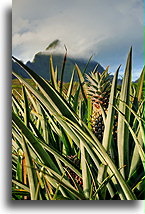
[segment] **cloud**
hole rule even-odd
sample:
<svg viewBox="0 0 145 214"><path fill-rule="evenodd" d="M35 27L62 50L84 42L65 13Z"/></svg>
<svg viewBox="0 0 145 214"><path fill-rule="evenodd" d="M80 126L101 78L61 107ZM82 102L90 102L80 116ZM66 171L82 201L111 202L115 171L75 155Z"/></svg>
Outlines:
<svg viewBox="0 0 145 214"><path fill-rule="evenodd" d="M134 65L141 68L143 65L143 0L124 0L120 1L112 0L91 0L87 1L83 0L76 0L72 1L64 0L28 0L23 1L15 0L13 2L13 54L25 61L33 58L34 54L39 51L44 50L50 43L56 39L58 39L67 46L69 55L71 55L89 58L93 54L95 59L100 62L105 66L110 65L113 70L120 64L125 62L125 58L131 45L133 46L134 54ZM139 62L140 66L137 66Z"/></svg>

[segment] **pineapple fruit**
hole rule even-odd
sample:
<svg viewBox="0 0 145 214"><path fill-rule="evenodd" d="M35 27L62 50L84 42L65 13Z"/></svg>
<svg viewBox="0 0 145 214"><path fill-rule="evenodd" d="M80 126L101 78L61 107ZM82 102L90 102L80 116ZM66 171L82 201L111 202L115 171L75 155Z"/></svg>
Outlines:
<svg viewBox="0 0 145 214"><path fill-rule="evenodd" d="M76 173L71 170L72 169L67 168L68 170L68 179L69 179L71 184L72 184L75 188L74 183L72 179L72 177L81 188L82 188L83 184L83 181L81 177L79 177ZM77 156L78 155L71 155L66 157L68 158L68 159L78 167L80 166L80 161Z"/></svg>
<svg viewBox="0 0 145 214"><path fill-rule="evenodd" d="M90 75L86 75L88 82L88 94L91 98L92 102L93 110L91 121L93 131L99 140L102 141L104 129L104 123L102 113L102 109L104 109L104 111L107 115L108 103L109 105L109 99L111 87L111 82L109 77L108 68L108 66L105 71L102 73L97 72L96 68Z"/></svg>

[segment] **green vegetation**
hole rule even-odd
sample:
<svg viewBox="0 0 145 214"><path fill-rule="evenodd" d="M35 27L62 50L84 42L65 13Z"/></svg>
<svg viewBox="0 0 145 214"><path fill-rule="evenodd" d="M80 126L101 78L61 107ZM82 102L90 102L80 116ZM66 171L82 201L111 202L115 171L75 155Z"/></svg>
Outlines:
<svg viewBox="0 0 145 214"><path fill-rule="evenodd" d="M144 101L143 97L144 83L144 68L137 83L133 84L131 79L132 67L132 49L130 49L127 60L123 81L121 86L117 86L119 66L112 81L108 78L108 68L101 74L98 72L96 67L93 72L87 75L88 81L85 81L85 73L75 64L75 68L78 78L78 83L74 82L74 71L69 84L63 83L64 71L66 61L65 59L62 68L60 80L58 81L57 70L54 69L52 58L50 56L50 74L51 80L48 82L34 72L20 61L13 57L13 59L31 78L31 80L26 79L13 71L13 75L19 80L13 80L12 107L12 199L15 200L116 200L131 200L144 199L144 130Z"/></svg>

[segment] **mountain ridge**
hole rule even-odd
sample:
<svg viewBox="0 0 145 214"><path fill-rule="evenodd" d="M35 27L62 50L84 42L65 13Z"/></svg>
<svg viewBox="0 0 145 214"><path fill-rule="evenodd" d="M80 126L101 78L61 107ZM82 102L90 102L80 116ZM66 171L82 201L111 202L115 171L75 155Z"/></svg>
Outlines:
<svg viewBox="0 0 145 214"><path fill-rule="evenodd" d="M98 64L98 69L97 67L98 72L102 73L104 70L104 68L97 62L93 60L92 60L88 63L88 62L88 60L81 58L67 57L65 66L64 75L64 82L69 82L71 78L72 71L74 70L76 64L78 65L81 71L83 71L86 67L87 63L89 64L88 65L86 71L86 73L89 73L93 71L97 64ZM39 75L43 77L44 79L49 80L50 80L50 70L49 72L50 66L50 58L51 54L46 54L42 52L38 52L34 57L32 63L31 61L27 61L25 64L31 69ZM64 56L63 54L54 54L52 55L54 68L55 70L57 66L58 72L58 79L60 78ZM16 72L18 73L25 78L30 78L23 70L23 69L18 66L15 62L12 62L12 69ZM77 74L75 74L74 80L77 81L78 81Z"/></svg>

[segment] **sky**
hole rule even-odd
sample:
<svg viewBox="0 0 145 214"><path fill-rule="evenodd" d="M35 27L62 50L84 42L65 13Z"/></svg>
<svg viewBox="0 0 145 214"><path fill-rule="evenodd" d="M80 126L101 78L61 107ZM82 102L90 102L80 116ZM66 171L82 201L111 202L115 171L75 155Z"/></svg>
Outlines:
<svg viewBox="0 0 145 214"><path fill-rule="evenodd" d="M110 65L110 72L114 73L119 65L122 64L120 75L123 75L127 55L131 45L133 48L133 78L134 80L138 78L143 67L144 61L143 45L144 17L143 0L72 0L13 0L12 19L12 52L14 56L25 62L29 60L33 60L34 56L37 52L44 51L47 46L56 39L60 40L61 44L57 51L64 52L64 43L68 50L68 55L71 56L89 59L93 54L93 59L100 63L104 68Z"/></svg>

